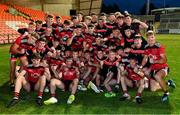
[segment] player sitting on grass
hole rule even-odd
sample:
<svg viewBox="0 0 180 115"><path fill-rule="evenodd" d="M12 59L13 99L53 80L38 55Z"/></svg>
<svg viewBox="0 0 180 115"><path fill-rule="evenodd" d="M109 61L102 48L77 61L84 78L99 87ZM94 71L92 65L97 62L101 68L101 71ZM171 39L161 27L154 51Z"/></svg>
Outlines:
<svg viewBox="0 0 180 115"><path fill-rule="evenodd" d="M161 102L164 102L168 100L169 93L168 90L166 81L164 79L165 76L167 76L169 68L167 62L167 58L165 53L165 49L160 43L156 42L156 40L153 30L152 32L151 30L147 32L146 37L147 35L147 39L148 45L147 44L146 47L145 46L147 53L144 58L142 62L142 68L147 62L149 58L150 65L151 63L150 68L150 70L149 75L150 73L153 78L154 79L158 82L162 89L164 93L161 100L163 101Z"/></svg>
<svg viewBox="0 0 180 115"><path fill-rule="evenodd" d="M42 101L43 91L46 84L46 80L45 73L46 75L45 68L41 66L40 65L40 60L41 58L39 54L34 54L32 57L32 62L33 66L31 67L23 67L25 68L21 71L16 80L14 93L14 97L13 98L7 106L8 107L10 107L16 104L20 101L19 95L20 91L22 88L22 87L28 92L35 90L38 91L38 96L36 100L36 103L40 106L42 105Z"/></svg>
<svg viewBox="0 0 180 115"><path fill-rule="evenodd" d="M127 89L127 85L129 87L138 87L138 91L137 91L135 99L136 99L136 103L142 103L142 100L141 95L144 89L144 73L138 68L137 63L137 59L133 56L131 56L130 59L130 64L125 67L125 71L124 69L123 71L124 68L121 68L122 75L120 79L123 92L124 92L123 96L121 97L120 98L121 101L128 99L130 99L130 96Z"/></svg>
<svg viewBox="0 0 180 115"><path fill-rule="evenodd" d="M67 58L65 63L64 65L60 65L57 69L57 73L55 75L56 78L53 78L50 83L51 98L45 101L44 100L44 104L48 105L49 104L53 104L58 102L57 98L55 97L56 95L55 90L56 92L56 88L59 88L63 90L69 90L71 91L71 95L69 97L67 101L67 104L71 104L75 99L75 93L76 93L79 80L78 77L79 79L79 72L77 68L73 66L72 67L73 62L72 58Z"/></svg>
<svg viewBox="0 0 180 115"><path fill-rule="evenodd" d="M111 87L112 85L116 85L118 81L117 78L117 74L118 72L117 67L119 64L120 58L116 58L116 53L114 49L113 49L109 51L108 58L106 60L102 61L101 62L101 67L103 67L103 71L105 71L103 76L105 78L104 83L103 83L105 87L108 92L106 94L105 92L105 97L112 97L116 96L115 92L114 94Z"/></svg>

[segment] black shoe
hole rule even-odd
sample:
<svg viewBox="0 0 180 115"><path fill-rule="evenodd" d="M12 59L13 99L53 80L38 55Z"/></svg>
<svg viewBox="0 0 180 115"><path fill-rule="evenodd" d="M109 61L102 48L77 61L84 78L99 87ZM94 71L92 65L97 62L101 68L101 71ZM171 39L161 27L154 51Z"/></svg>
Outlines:
<svg viewBox="0 0 180 115"><path fill-rule="evenodd" d="M6 107L9 108L17 104L20 100L21 99L17 99L13 98L7 105Z"/></svg>
<svg viewBox="0 0 180 115"><path fill-rule="evenodd" d="M167 102L168 100L169 95L166 93L164 93L161 99L162 102Z"/></svg>
<svg viewBox="0 0 180 115"><path fill-rule="evenodd" d="M120 91L119 85L115 85L115 87L114 92L117 93Z"/></svg>
<svg viewBox="0 0 180 115"><path fill-rule="evenodd" d="M10 83L10 87L11 91L14 91L15 85L14 83Z"/></svg>
<svg viewBox="0 0 180 115"><path fill-rule="evenodd" d="M142 98L140 97L136 97L136 103L141 104L142 102Z"/></svg>
<svg viewBox="0 0 180 115"><path fill-rule="evenodd" d="M38 97L37 96L36 103L40 106L44 105L43 104L42 98Z"/></svg>
<svg viewBox="0 0 180 115"><path fill-rule="evenodd" d="M130 98L129 94L128 96L123 95L123 96L118 99L121 101L129 100Z"/></svg>
<svg viewBox="0 0 180 115"><path fill-rule="evenodd" d="M168 85L171 87L175 89L176 87L176 85L173 80L168 80L169 85L168 83Z"/></svg>

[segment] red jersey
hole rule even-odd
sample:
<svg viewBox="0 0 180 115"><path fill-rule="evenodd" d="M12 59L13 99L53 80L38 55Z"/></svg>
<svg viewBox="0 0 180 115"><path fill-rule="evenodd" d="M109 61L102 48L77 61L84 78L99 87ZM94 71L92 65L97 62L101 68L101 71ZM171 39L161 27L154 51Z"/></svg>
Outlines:
<svg viewBox="0 0 180 115"><path fill-rule="evenodd" d="M75 38L74 36L71 44L71 48L77 50L82 50L83 49L83 45L84 37L82 34L78 36L76 34Z"/></svg>
<svg viewBox="0 0 180 115"><path fill-rule="evenodd" d="M85 37L84 42L87 43L85 44L89 46L86 48L92 48L92 43L94 43L96 38L95 36L97 35L93 34L85 33L84 35Z"/></svg>
<svg viewBox="0 0 180 115"><path fill-rule="evenodd" d="M121 58L115 58L115 60L113 61L109 61L111 60L107 59L103 61L105 65L112 66L116 66L117 63L121 61Z"/></svg>
<svg viewBox="0 0 180 115"><path fill-rule="evenodd" d="M59 71L58 69L58 72L62 72L62 76L63 80L73 80L78 77L77 76L76 69L74 67L68 68L67 66L63 66Z"/></svg>
<svg viewBox="0 0 180 115"><path fill-rule="evenodd" d="M28 41L27 43L28 39L26 36L25 38L21 36L19 37L18 37L14 43L10 48L10 52L13 53L15 52L12 52L12 46L15 44L19 45L18 50L20 51L21 49L30 50L31 50L35 47L33 45L28 43Z"/></svg>
<svg viewBox="0 0 180 115"><path fill-rule="evenodd" d="M141 76L140 76L136 73L133 71L133 68L126 66L126 70L128 74L128 76L127 77L132 80L137 81L141 80L142 79Z"/></svg>
<svg viewBox="0 0 180 115"><path fill-rule="evenodd" d="M39 76L40 77L44 74L45 70L45 68L41 66L37 67L29 67L25 68L25 70L27 73L27 80L35 83L39 80Z"/></svg>
<svg viewBox="0 0 180 115"><path fill-rule="evenodd" d="M161 55L160 57L161 54L165 54L165 47L163 46L159 43L155 43L155 45L151 47L147 45L146 48L145 46L148 55L151 55L154 60L158 60L161 59ZM152 70L158 70L162 69L169 66L168 65L167 63L154 63L156 64L151 64L151 66L150 66Z"/></svg>
<svg viewBox="0 0 180 115"><path fill-rule="evenodd" d="M66 45L67 44L67 40L72 37L73 30L71 29L66 29L68 30L63 30L59 32L57 36L58 36L60 43L61 44Z"/></svg>
<svg viewBox="0 0 180 115"><path fill-rule="evenodd" d="M113 44L117 46L124 46L124 44L125 42L123 37L121 36L117 37L108 37L107 45L110 46L108 45Z"/></svg>

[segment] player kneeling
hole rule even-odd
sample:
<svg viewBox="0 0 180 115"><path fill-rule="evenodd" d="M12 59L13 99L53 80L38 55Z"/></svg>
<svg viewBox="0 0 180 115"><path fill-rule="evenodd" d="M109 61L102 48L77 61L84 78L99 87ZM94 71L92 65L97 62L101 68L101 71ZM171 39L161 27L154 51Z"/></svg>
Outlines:
<svg viewBox="0 0 180 115"><path fill-rule="evenodd" d="M135 99L136 101L136 103L142 103L142 100L141 95L144 89L144 81L143 76L144 78L144 73L139 70L137 66L137 61L135 57L131 57L130 62L130 64L126 66L125 70L124 71L122 67L121 69L122 73L122 75L120 79L122 88L124 93L122 97L120 97L121 102L122 101L128 99L130 99L130 96L127 89L127 85L129 87L138 87L138 91L137 91Z"/></svg>
<svg viewBox="0 0 180 115"><path fill-rule="evenodd" d="M58 102L58 101L56 97L55 98L56 94L55 95L56 88L59 88L63 90L68 90L68 88L71 92L71 95L69 97L67 101L67 104L71 104L75 99L75 94L77 90L77 88L79 81L78 76L79 78L79 72L77 68L73 66L72 67L73 60L72 62L72 58L67 58L66 61L65 65L62 65L58 67L56 72L58 73L54 76L57 78L52 79L50 83L51 98L43 102L47 105L49 104L53 104Z"/></svg>
<svg viewBox="0 0 180 115"><path fill-rule="evenodd" d="M16 80L14 93L14 97L13 98L7 106L8 107L10 107L16 104L20 101L19 94L22 87L28 92L35 90L39 91L38 92L38 96L36 100L36 102L40 107L42 104L42 97L44 88L46 84L46 80L45 73L46 75L45 68L41 66L40 65L41 56L38 54L34 54L32 57L32 62L33 66L29 67L24 67L24 68L18 76Z"/></svg>

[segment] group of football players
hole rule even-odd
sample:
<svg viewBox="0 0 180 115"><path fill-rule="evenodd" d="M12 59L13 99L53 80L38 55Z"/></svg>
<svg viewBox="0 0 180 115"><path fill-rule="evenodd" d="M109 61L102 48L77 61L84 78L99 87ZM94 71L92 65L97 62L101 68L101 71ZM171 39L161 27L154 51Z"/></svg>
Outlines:
<svg viewBox="0 0 180 115"><path fill-rule="evenodd" d="M168 76L169 68L167 63L167 59L164 46L156 41L156 37L155 34L149 25L137 19L133 19L127 11L122 14L119 12L107 14L103 13L99 14L91 13L90 16L84 16L82 12L77 13L77 15L71 17L71 19L62 21L61 16L56 16L54 22L54 18L51 14L46 15L46 19L44 23L39 20L29 23L28 28L21 28L17 31L21 34L10 47L10 87L13 89L14 93L12 100L8 103L7 107L14 105L21 100L20 92L22 88L28 92L33 91L37 91L37 96L36 103L40 106L44 104L53 104L59 102L57 97L61 97L61 95L57 95L57 87L63 91L70 91L71 93L67 100L67 104L72 104L75 100L75 96L78 90L85 91L88 89L92 89L96 93L104 93L104 96L108 98L115 97L119 91L123 94L118 100L123 101L132 98L128 92L128 88L134 88L137 92L134 97L136 103L142 103L142 94L144 89L148 88L152 91L163 90L162 102L168 101L169 92L168 91L168 86L175 88L175 83L171 80L165 81L164 77ZM43 92L50 92L51 96L48 100L43 100ZM145 38L141 35L141 30L146 31ZM19 66L16 65L18 58Z"/></svg>

